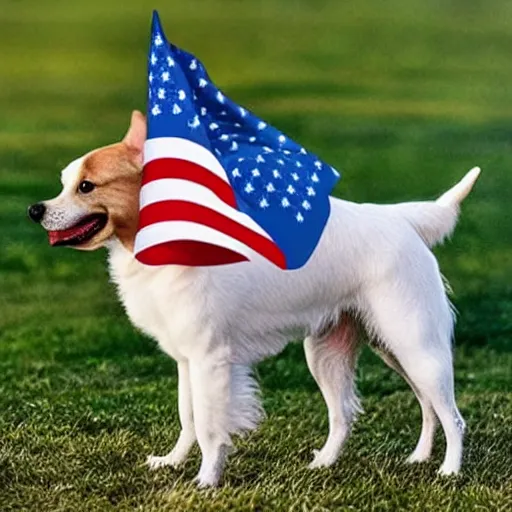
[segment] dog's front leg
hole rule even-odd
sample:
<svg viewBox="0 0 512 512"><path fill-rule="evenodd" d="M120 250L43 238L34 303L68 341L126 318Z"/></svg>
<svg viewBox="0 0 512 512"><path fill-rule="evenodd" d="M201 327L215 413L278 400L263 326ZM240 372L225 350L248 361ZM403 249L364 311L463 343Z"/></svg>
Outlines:
<svg viewBox="0 0 512 512"><path fill-rule="evenodd" d="M178 399L179 415L181 426L181 432L174 448L166 456L149 456L147 462L151 469L156 469L168 465L176 467L184 462L196 439L193 419L192 400L189 369L189 365L188 361L184 360L178 362L178 375L179 379L178 390Z"/></svg>
<svg viewBox="0 0 512 512"><path fill-rule="evenodd" d="M196 479L199 486L204 487L217 485L222 474L228 450L231 444L230 431L230 416L231 364L224 359L210 354L190 360L190 373L195 431L202 454L202 460L200 469Z"/></svg>

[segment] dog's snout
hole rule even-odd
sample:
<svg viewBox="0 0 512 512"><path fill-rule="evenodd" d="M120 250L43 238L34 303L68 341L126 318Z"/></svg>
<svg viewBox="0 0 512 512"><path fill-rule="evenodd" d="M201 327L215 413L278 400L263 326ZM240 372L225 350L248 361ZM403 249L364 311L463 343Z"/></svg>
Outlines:
<svg viewBox="0 0 512 512"><path fill-rule="evenodd" d="M40 223L45 213L46 209L44 203L38 203L31 205L28 209L28 214L31 219L35 222Z"/></svg>

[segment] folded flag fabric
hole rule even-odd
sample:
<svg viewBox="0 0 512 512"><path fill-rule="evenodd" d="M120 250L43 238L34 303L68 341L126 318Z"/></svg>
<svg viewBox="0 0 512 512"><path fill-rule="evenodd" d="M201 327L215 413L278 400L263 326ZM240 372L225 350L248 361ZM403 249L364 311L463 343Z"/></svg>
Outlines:
<svg viewBox="0 0 512 512"><path fill-rule="evenodd" d="M318 243L330 213L329 194L339 178L338 172L288 137L227 97L210 79L203 64L196 57L167 42L156 11L153 18L148 68L148 102L147 111L148 135L144 149L143 181L140 196L140 217L135 243L135 257L146 265L177 264L191 266L206 266L233 263L254 259L259 254L283 269L298 269L306 263Z"/></svg>

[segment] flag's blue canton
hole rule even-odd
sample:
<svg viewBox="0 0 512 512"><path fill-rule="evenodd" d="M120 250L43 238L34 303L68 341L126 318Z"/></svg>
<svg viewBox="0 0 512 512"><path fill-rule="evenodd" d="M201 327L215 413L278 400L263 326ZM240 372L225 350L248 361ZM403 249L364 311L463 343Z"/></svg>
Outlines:
<svg viewBox="0 0 512 512"><path fill-rule="evenodd" d="M236 197L238 208L252 217L273 239L285 254L288 269L298 268L305 264L318 242L330 212L329 195L339 177L338 172L282 133L224 95L210 79L203 64L194 56L167 42L156 11L153 16L152 39L149 55L148 76L148 138L163 137L178 137L187 138L204 146L214 153L226 171Z"/></svg>

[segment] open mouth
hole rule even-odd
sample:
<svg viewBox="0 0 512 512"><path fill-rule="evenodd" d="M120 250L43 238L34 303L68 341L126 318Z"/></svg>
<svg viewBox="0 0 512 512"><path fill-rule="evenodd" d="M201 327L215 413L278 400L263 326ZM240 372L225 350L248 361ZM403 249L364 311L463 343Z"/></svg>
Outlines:
<svg viewBox="0 0 512 512"><path fill-rule="evenodd" d="M106 226L108 218L106 214L102 213L97 213L85 217L74 226L64 230L52 231L48 231L49 242L51 246L75 246L83 244L91 239Z"/></svg>

